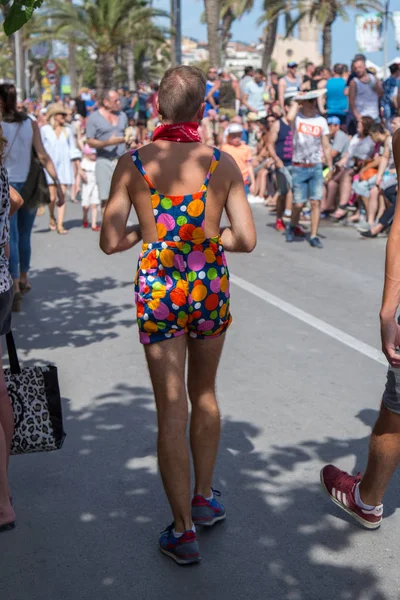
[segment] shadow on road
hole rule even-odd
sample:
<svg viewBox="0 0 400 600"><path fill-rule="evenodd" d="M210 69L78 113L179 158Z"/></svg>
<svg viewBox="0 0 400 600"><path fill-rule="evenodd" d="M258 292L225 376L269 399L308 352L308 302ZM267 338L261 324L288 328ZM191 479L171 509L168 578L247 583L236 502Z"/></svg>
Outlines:
<svg viewBox="0 0 400 600"><path fill-rule="evenodd" d="M151 389L120 384L105 394L97 396L91 405L79 412L65 411L68 436L64 449L58 454L16 458L26 462L25 480L14 483L20 529L0 539L3 573L8 573L7 581L0 584L6 591L5 600L26 600L26 580L16 576L27 552L34 573L36 590L43 586L45 599L75 600L133 598L154 600L174 597L177 585L185 598L197 599L318 600L323 597L344 600L385 600L372 573L349 564L344 566L335 561L335 554L347 549L361 530L344 521L321 492L316 471L312 486L287 477L298 465L318 458L329 461L351 454L366 456L365 440L310 442L284 447L274 446L267 455L255 450L255 441L264 431L247 422L224 420L215 484L222 492L228 511L228 520L211 530L199 530L199 537L203 561L199 568L181 569L157 552L158 534L171 519L157 470L156 455L156 417ZM67 469L60 470L60 458Z"/></svg>
<svg viewBox="0 0 400 600"><path fill-rule="evenodd" d="M117 304L100 299L100 294L118 288L133 287L133 282L121 283L110 276L85 280L79 279L77 273L61 268L48 268L40 271L33 271L31 277L33 291L24 298L22 314L14 315L13 323L17 346L27 352L34 350L85 346L108 339L116 338L118 334L114 331L117 326L131 327L135 324L134 315L134 300L132 291L132 304ZM132 319L121 319L119 315L129 309L132 315Z"/></svg>

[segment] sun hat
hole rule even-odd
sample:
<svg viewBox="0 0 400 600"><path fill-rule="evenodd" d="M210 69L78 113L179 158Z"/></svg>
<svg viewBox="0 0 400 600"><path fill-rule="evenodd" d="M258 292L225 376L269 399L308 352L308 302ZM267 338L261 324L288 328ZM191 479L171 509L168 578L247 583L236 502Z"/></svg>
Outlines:
<svg viewBox="0 0 400 600"><path fill-rule="evenodd" d="M327 93L327 89L323 89L319 89L311 91L299 92L297 92L294 98L295 101L301 101L314 100L322 96Z"/></svg>
<svg viewBox="0 0 400 600"><path fill-rule="evenodd" d="M243 126L237 123L231 123L227 128L227 135L242 133L243 131Z"/></svg>
<svg viewBox="0 0 400 600"><path fill-rule="evenodd" d="M66 115L69 114L67 109L60 103L56 103L49 106L46 114L47 114L48 118L50 118L55 115L60 114Z"/></svg>
<svg viewBox="0 0 400 600"><path fill-rule="evenodd" d="M259 118L257 114L258 113L253 112L249 112L247 115L247 121L252 122L256 122Z"/></svg>
<svg viewBox="0 0 400 600"><path fill-rule="evenodd" d="M331 116L327 118L328 125L341 125L341 120L336 116Z"/></svg>

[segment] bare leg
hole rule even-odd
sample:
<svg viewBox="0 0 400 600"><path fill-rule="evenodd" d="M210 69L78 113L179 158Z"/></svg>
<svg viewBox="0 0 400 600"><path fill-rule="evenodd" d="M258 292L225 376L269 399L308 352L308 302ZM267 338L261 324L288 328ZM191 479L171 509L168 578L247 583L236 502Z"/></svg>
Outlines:
<svg viewBox="0 0 400 600"><path fill-rule="evenodd" d="M311 209L311 237L313 237L317 236L320 219L321 207L321 202L316 200L312 200L310 201Z"/></svg>
<svg viewBox="0 0 400 600"><path fill-rule="evenodd" d="M199 340L189 339L188 346L189 351L188 382L188 390L192 408L190 432L190 439L194 465L195 477L194 495L198 494L206 497L210 496L210 492L220 436L220 415L216 397L215 383L217 371L224 343L225 335L213 339Z"/></svg>
<svg viewBox="0 0 400 600"><path fill-rule="evenodd" d="M50 221L49 228L52 230L56 230L55 208L56 198L56 186L51 184L50 186L49 184L50 202L49 207Z"/></svg>
<svg viewBox="0 0 400 600"><path fill-rule="evenodd" d="M292 208L291 225L294 227L298 226L301 213L302 210L304 206L304 204L300 204L294 203Z"/></svg>
<svg viewBox="0 0 400 600"><path fill-rule="evenodd" d="M64 203L62 207L58 207L57 219L57 228L60 232L61 231L65 228L63 226L66 208L66 203ZM67 191L67 186L65 185L61 185L62 189L64 193L65 196Z"/></svg>
<svg viewBox="0 0 400 600"><path fill-rule="evenodd" d="M324 205L323 210L328 210L330 211L335 209L336 199L338 193L339 187L339 183L332 179L326 186L326 192L325 201Z"/></svg>
<svg viewBox="0 0 400 600"><path fill-rule="evenodd" d="M107 204L107 200L102 200L101 203L101 213L103 217L105 210Z"/></svg>
<svg viewBox="0 0 400 600"><path fill-rule="evenodd" d="M89 207L82 207L83 213L83 222L88 222L88 217Z"/></svg>
<svg viewBox="0 0 400 600"><path fill-rule="evenodd" d="M98 209L96 204L92 204L91 207L92 224L92 228L95 228L97 225L97 217Z"/></svg>
<svg viewBox="0 0 400 600"><path fill-rule="evenodd" d="M173 513L176 531L181 533L192 528L191 509L190 468L189 455L186 438L186 433L188 418L188 406L185 386L186 336L180 337L145 346L145 351L155 396L158 418L158 458L160 471L166 493Z"/></svg>
<svg viewBox="0 0 400 600"><path fill-rule="evenodd" d="M372 433L370 441L368 464L365 474L360 485L360 495L363 502L369 505L375 506L381 503L383 497L392 475L400 462L400 415L392 412L382 406L381 411Z"/></svg>
<svg viewBox="0 0 400 600"><path fill-rule="evenodd" d="M7 472L11 445L14 428L14 420L13 413L4 378L4 374L1 355L0 358L0 526L15 521L15 514L10 503L10 497L7 476Z"/></svg>
<svg viewBox="0 0 400 600"><path fill-rule="evenodd" d="M259 174L258 185L258 191L257 195L262 198L264 199L267 185L267 175L268 173L266 169L262 169Z"/></svg>
<svg viewBox="0 0 400 600"><path fill-rule="evenodd" d="M379 199L379 188L375 186L371 189L369 200L363 197L362 199L367 209L368 205L367 216L367 221L369 225L373 225L375 221L377 215Z"/></svg>
<svg viewBox="0 0 400 600"><path fill-rule="evenodd" d="M346 205L349 201L351 197L352 191L352 187L353 171L350 169L345 169L341 178L340 183L340 198L339 202L340 206Z"/></svg>
<svg viewBox="0 0 400 600"><path fill-rule="evenodd" d="M377 220L380 220L384 213L386 209L386 204L384 196L381 192L379 195L379 204L378 211L376 217Z"/></svg>
<svg viewBox="0 0 400 600"><path fill-rule="evenodd" d="M282 219L284 213L286 196L282 195L280 195L277 200L276 209L276 218L278 219Z"/></svg>
<svg viewBox="0 0 400 600"><path fill-rule="evenodd" d="M293 203L293 190L291 189L287 192L286 199L284 209L291 211L292 211Z"/></svg>

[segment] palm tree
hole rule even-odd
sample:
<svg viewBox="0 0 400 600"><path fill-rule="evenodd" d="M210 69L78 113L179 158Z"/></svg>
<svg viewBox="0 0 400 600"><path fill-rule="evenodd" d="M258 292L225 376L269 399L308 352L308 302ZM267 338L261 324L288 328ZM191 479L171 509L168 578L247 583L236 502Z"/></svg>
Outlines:
<svg viewBox="0 0 400 600"><path fill-rule="evenodd" d="M250 12L254 6L254 0L221 0L220 11L221 9L221 19L222 55L222 64L225 63L227 46L231 36L231 28L234 21L241 18L246 12Z"/></svg>
<svg viewBox="0 0 400 600"><path fill-rule="evenodd" d="M90 48L96 54L96 87L99 92L113 86L115 79L116 55L120 47L130 44L134 38L135 42L149 41L149 34L152 39L164 40L162 29L152 24L151 29L147 26L153 17L169 17L167 12L149 7L147 0L84 0L79 4L66 3L61 0L49 0L49 9L43 17L43 28L39 33L70 43ZM46 24L50 17L52 24L50 28Z"/></svg>
<svg viewBox="0 0 400 600"><path fill-rule="evenodd" d="M382 3L378 0L293 0L289 3L286 3L282 0L266 0L265 5L266 5L264 18L269 22L279 18L282 14L288 15L293 11L297 12L297 17L293 19L287 28L286 35L290 35L298 23L304 19L314 20L315 18L322 28L323 56L323 62L327 67L331 66L332 58L332 26L338 17L348 21L348 9L355 9L361 12L367 11L371 9L382 10Z"/></svg>
<svg viewBox="0 0 400 600"><path fill-rule="evenodd" d="M210 64L214 67L219 67L221 58L220 54L219 32L220 10L220 0L204 0L205 4L205 10L207 29L208 44Z"/></svg>

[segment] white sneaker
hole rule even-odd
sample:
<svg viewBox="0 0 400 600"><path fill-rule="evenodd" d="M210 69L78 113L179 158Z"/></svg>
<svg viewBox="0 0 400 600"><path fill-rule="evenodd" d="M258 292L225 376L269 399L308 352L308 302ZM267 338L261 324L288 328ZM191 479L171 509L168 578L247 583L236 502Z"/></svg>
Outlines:
<svg viewBox="0 0 400 600"><path fill-rule="evenodd" d="M247 197L249 203L253 204L254 202L255 204L255 196L253 194L249 194Z"/></svg>
<svg viewBox="0 0 400 600"><path fill-rule="evenodd" d="M256 196L250 195L248 198L249 203L254 204L263 204L264 202L264 198L260 197L261 196Z"/></svg>

